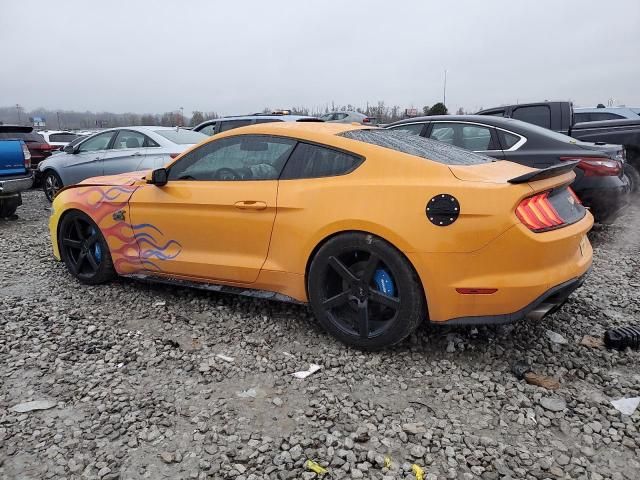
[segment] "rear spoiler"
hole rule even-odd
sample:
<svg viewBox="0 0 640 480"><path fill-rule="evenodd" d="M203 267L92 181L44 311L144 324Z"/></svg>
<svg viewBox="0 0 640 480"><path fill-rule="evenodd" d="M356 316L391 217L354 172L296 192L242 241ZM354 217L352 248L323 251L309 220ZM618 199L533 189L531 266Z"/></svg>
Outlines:
<svg viewBox="0 0 640 480"><path fill-rule="evenodd" d="M549 178L573 171L576 166L581 162L577 161L574 161L572 162L566 162L543 169L540 169L508 180L509 183L518 184L541 180Z"/></svg>

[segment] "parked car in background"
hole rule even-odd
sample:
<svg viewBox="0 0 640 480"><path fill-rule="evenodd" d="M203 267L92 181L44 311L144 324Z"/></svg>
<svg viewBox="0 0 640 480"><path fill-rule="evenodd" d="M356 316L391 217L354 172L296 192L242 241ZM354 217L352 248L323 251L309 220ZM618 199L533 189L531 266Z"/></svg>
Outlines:
<svg viewBox="0 0 640 480"><path fill-rule="evenodd" d="M540 171L506 161L494 162L488 157L401 132L352 125L282 122L251 126L214 136L158 170L90 179L66 189L55 198L49 223L53 254L80 283L95 285L107 282L118 275L270 299L309 303L318 321L339 340L362 349L375 350L394 345L410 335L424 321L446 325L498 324L526 318L538 320L559 308L584 279L593 259L587 234L594 220L568 188L575 162ZM557 212L546 219L538 209Z"/></svg>
<svg viewBox="0 0 640 480"><path fill-rule="evenodd" d="M364 125L375 125L375 118L368 116L358 112L352 111L344 111L342 112L331 112L321 116L320 119L326 122L335 123L358 123Z"/></svg>
<svg viewBox="0 0 640 480"><path fill-rule="evenodd" d="M123 127L106 130L66 146L63 152L55 155L40 164L39 171L42 177L43 188L47 198L51 201L59 189L65 186L77 183L90 177L115 174L163 166L185 150L207 138L203 133L171 127L149 126L135 127Z"/></svg>
<svg viewBox="0 0 640 480"><path fill-rule="evenodd" d="M47 143L53 147L57 147L56 150L60 150L81 135L70 131L52 130L44 130L36 132L41 135L42 135Z"/></svg>
<svg viewBox="0 0 640 480"><path fill-rule="evenodd" d="M493 157L502 160L507 160L536 168L543 169L561 163L580 161L575 170L576 178L571 186L584 204L589 207L598 221L611 221L629 202L629 184L623 173L623 148L618 145L595 144L580 141L553 131L528 123L508 118L473 115L447 115L445 116L430 116L403 120L389 125L385 128L396 130L402 130Z"/></svg>
<svg viewBox="0 0 640 480"><path fill-rule="evenodd" d="M292 115L286 112L279 111L272 113L259 113L242 116L230 116L207 120L193 127L193 131L200 132L210 136L236 128L256 124L279 122L322 122L318 118L310 116Z"/></svg>
<svg viewBox="0 0 640 480"><path fill-rule="evenodd" d="M33 127L16 125L0 125L0 140L22 140L26 145L29 150L31 156L30 163L31 161L30 169L36 171L39 163L50 156L58 148L49 144L42 135L34 131Z"/></svg>
<svg viewBox="0 0 640 480"><path fill-rule="evenodd" d="M20 140L0 139L0 218L12 217L22 202L21 192L31 188L33 181L33 176L30 169L31 163L31 158L30 153L24 141Z"/></svg>
<svg viewBox="0 0 640 480"><path fill-rule="evenodd" d="M640 120L640 108L618 107L608 107L600 106L598 107L584 107L574 108L574 119L575 123L591 122L595 121L614 120L621 120L625 119L634 120Z"/></svg>
<svg viewBox="0 0 640 480"><path fill-rule="evenodd" d="M571 102L541 102L536 103L509 105L482 110L477 114L484 115L510 117L556 131L586 142L617 144L625 146L626 158L623 172L628 179L632 193L640 193L640 119L606 120L576 123L574 110Z"/></svg>

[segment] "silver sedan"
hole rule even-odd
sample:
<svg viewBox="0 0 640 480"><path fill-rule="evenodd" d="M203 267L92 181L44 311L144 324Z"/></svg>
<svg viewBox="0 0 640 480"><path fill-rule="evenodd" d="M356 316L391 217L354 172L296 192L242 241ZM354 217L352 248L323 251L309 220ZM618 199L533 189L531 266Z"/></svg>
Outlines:
<svg viewBox="0 0 640 480"><path fill-rule="evenodd" d="M207 135L189 130L172 127L147 126L143 127L125 127L111 129L97 133L81 141L69 145L61 152L53 155L39 164L38 169L42 179L43 188L47 198L51 201L59 189L70 184L74 184L91 177L116 174L140 170L159 168L193 145L209 138Z"/></svg>

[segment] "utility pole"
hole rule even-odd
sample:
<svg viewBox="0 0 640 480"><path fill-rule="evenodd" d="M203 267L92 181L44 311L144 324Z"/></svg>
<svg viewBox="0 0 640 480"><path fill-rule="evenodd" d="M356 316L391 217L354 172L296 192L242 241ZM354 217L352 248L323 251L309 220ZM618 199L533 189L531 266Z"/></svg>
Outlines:
<svg viewBox="0 0 640 480"><path fill-rule="evenodd" d="M16 108L18 116L18 124L20 125L22 124L21 119L21 106L18 104L16 104Z"/></svg>
<svg viewBox="0 0 640 480"><path fill-rule="evenodd" d="M58 127L59 131L61 129L60 122L60 113L58 112L56 112L57 118Z"/></svg>
<svg viewBox="0 0 640 480"><path fill-rule="evenodd" d="M180 110L180 115L179 126L184 126L184 109L181 105Z"/></svg>
<svg viewBox="0 0 640 480"><path fill-rule="evenodd" d="M444 77L443 96L443 103L446 107L446 93L447 75L447 71L445 68L444 73Z"/></svg>

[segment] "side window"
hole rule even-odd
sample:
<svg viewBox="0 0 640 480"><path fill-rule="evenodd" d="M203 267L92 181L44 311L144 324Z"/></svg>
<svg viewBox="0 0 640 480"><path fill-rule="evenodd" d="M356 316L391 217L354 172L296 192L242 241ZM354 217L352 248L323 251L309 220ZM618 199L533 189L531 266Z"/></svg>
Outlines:
<svg viewBox="0 0 640 480"><path fill-rule="evenodd" d="M462 127L462 147L468 150L475 151L485 151L491 149L491 130L487 127L471 125L466 125Z"/></svg>
<svg viewBox="0 0 640 480"><path fill-rule="evenodd" d="M413 124L408 124L400 125L395 127L391 127L390 130L400 131L404 131L411 134L420 135L425 125L424 123L417 123Z"/></svg>
<svg viewBox="0 0 640 480"><path fill-rule="evenodd" d="M493 149L493 145L490 127L457 123L434 123L431 131L430 138L444 143L454 145L472 151L484 151Z"/></svg>
<svg viewBox="0 0 640 480"><path fill-rule="evenodd" d="M516 107L513 112L512 116L513 118L537 125L546 128L550 128L551 124L551 119L550 108L545 105L538 106Z"/></svg>
<svg viewBox="0 0 640 480"><path fill-rule="evenodd" d="M482 114L485 115L501 117L504 117L505 113L505 111L503 110L498 110L496 111L492 111L485 113Z"/></svg>
<svg viewBox="0 0 640 480"><path fill-rule="evenodd" d="M84 142L80 144L78 152L90 152L104 150L107 148L111 139L116 132L112 131L108 132L102 133L88 139Z"/></svg>
<svg viewBox="0 0 640 480"><path fill-rule="evenodd" d="M128 130L119 130L112 147L114 149L131 149L149 147L158 147L159 145L154 141L142 133Z"/></svg>
<svg viewBox="0 0 640 480"><path fill-rule="evenodd" d="M346 118L347 118L348 114L346 113L335 113L334 116L333 120L342 120Z"/></svg>
<svg viewBox="0 0 640 480"><path fill-rule="evenodd" d="M351 172L361 164L363 160L356 156L328 148L300 142L296 147L285 167L280 178L281 180L325 177L342 175Z"/></svg>
<svg viewBox="0 0 640 480"><path fill-rule="evenodd" d="M591 120L591 115L592 114L584 112L586 113L574 113L574 119L575 123L586 122L592 121Z"/></svg>
<svg viewBox="0 0 640 480"><path fill-rule="evenodd" d="M220 124L220 132L222 132L237 128L244 126L250 125L252 122L252 120L230 120L226 121L221 121Z"/></svg>
<svg viewBox="0 0 640 480"><path fill-rule="evenodd" d="M215 131L216 123L214 123L207 125L198 131L201 133L210 136L213 135Z"/></svg>
<svg viewBox="0 0 640 480"><path fill-rule="evenodd" d="M281 119L269 118L264 118L262 119L256 119L255 123L258 124L267 123L280 122L285 121Z"/></svg>
<svg viewBox="0 0 640 480"><path fill-rule="evenodd" d="M447 123L434 123L429 138L445 143L449 144L454 145L455 129L455 125Z"/></svg>
<svg viewBox="0 0 640 480"><path fill-rule="evenodd" d="M595 113L591 113L591 121L612 120L624 119L624 117L620 115L608 112L593 112Z"/></svg>
<svg viewBox="0 0 640 480"><path fill-rule="evenodd" d="M283 167L295 145L295 140L256 135L242 135L209 142L190 152L170 167L169 180L231 181L236 180L272 180L278 178Z"/></svg>
<svg viewBox="0 0 640 480"><path fill-rule="evenodd" d="M511 148L519 141L521 137L501 130L497 130L499 139L503 149L507 150Z"/></svg>

